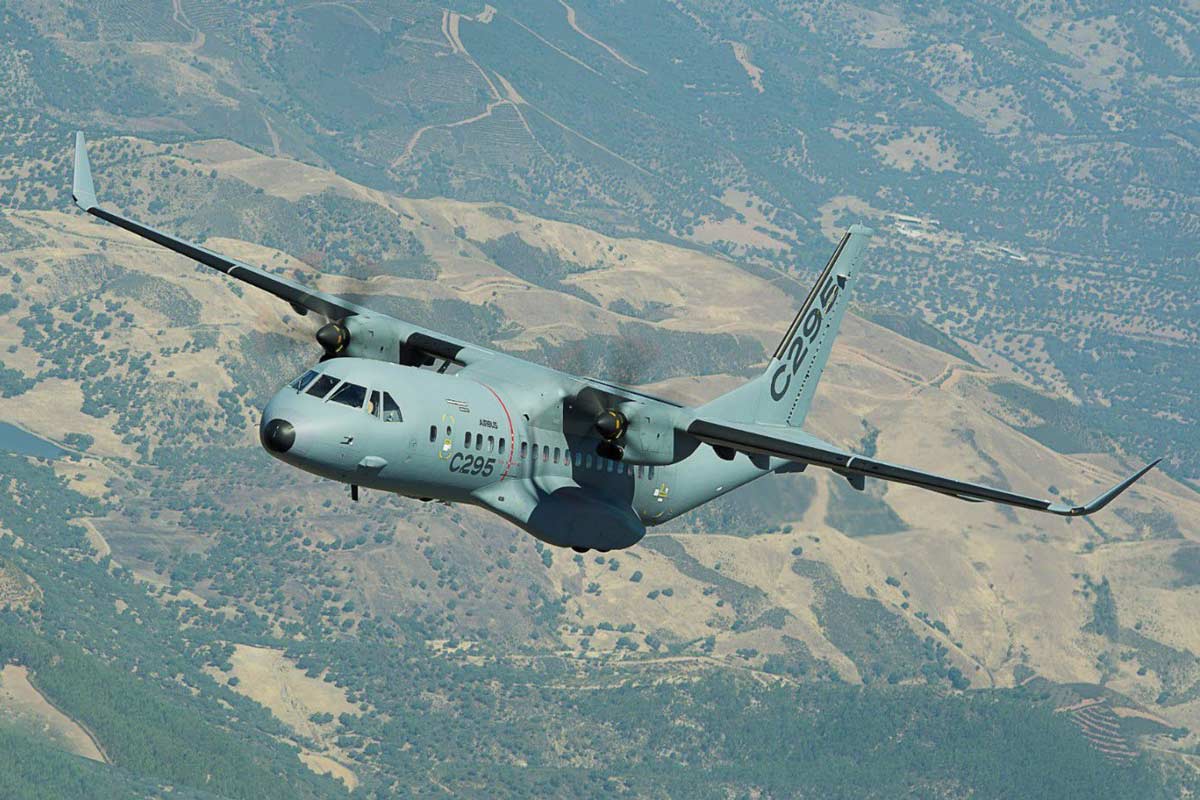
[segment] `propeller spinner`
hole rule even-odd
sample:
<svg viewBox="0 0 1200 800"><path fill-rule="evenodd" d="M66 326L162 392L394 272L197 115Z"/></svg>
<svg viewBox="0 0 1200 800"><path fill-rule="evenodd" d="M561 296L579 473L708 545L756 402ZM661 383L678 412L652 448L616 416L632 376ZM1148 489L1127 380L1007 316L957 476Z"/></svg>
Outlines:
<svg viewBox="0 0 1200 800"><path fill-rule="evenodd" d="M621 460L624 453L624 447L619 443L628 427L628 418L619 410L607 409L599 414L593 424L595 431L600 435L602 440L597 447L597 452L600 456L614 460Z"/></svg>
<svg viewBox="0 0 1200 800"><path fill-rule="evenodd" d="M332 321L321 327L316 334L316 339L324 351L324 358L330 358L335 357L344 351L350 340L350 331L339 321Z"/></svg>

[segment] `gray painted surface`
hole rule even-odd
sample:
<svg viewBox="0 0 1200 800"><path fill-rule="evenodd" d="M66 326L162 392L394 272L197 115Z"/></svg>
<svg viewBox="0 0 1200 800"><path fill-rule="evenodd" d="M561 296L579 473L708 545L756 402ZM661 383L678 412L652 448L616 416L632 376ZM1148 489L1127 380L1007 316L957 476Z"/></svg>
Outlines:
<svg viewBox="0 0 1200 800"><path fill-rule="evenodd" d="M631 547L647 530L771 472L817 466L838 471L859 491L866 476L904 483L972 501L991 501L1068 516L1098 511L1152 467L1153 463L1085 505L1057 503L890 464L843 451L804 432L802 426L831 349L872 231L854 224L843 237L760 376L699 409L688 408L604 381L570 375L397 319L208 250L99 207L82 133L76 135L73 198L84 211L285 300L299 313L313 312L330 320L316 335L327 356L313 371L277 393L264 409L259 435L269 453L293 466L337 481L418 498L474 504L488 509L553 545L603 550ZM385 393L400 407L390 418Z"/></svg>

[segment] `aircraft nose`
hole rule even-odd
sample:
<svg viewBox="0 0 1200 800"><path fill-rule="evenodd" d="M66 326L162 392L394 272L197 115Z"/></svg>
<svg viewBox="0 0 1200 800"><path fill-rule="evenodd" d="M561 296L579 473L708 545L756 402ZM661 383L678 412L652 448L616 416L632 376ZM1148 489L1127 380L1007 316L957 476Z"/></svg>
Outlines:
<svg viewBox="0 0 1200 800"><path fill-rule="evenodd" d="M285 453L294 445L296 436L294 425L283 419L277 418L269 421L261 430L261 443L267 450L277 453Z"/></svg>

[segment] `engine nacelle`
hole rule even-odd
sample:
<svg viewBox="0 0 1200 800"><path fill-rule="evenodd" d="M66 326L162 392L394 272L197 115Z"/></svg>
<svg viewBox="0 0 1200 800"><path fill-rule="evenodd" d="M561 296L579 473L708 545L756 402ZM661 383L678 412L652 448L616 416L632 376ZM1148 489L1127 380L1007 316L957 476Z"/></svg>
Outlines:
<svg viewBox="0 0 1200 800"><path fill-rule="evenodd" d="M384 361L395 363L399 362L404 343L412 327L391 318L365 314L348 316L340 322L349 334L347 343L336 355Z"/></svg>
<svg viewBox="0 0 1200 800"><path fill-rule="evenodd" d="M627 418L627 426L620 440L623 451L622 461L633 464L664 465L674 463L690 454L698 445L697 440L681 431L682 420L679 409L650 405L628 401L617 408Z"/></svg>

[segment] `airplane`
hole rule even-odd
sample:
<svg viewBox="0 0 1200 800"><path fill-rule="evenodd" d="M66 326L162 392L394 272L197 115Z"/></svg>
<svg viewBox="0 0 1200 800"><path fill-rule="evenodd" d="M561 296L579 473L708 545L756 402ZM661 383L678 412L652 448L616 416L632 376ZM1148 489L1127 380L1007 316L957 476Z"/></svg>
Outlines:
<svg viewBox="0 0 1200 800"><path fill-rule="evenodd" d="M885 462L843 450L801 429L853 289L871 229L851 225L814 284L761 375L706 404L692 408L615 383L568 374L400 320L217 253L105 209L98 205L83 133L76 132L72 199L83 211L284 300L300 315L315 313L328 321L315 333L323 358L276 393L263 409L259 430L261 445L275 459L315 475L349 484L355 501L361 486L418 499L469 504L489 510L544 542L582 552L628 548L643 539L647 530L771 473L803 472L810 466L833 470L861 491L868 477L915 486L971 502L992 502L1070 517L1091 514L1103 508L1162 460L1153 461L1082 506L1036 498Z"/></svg>

